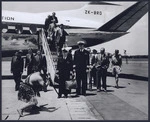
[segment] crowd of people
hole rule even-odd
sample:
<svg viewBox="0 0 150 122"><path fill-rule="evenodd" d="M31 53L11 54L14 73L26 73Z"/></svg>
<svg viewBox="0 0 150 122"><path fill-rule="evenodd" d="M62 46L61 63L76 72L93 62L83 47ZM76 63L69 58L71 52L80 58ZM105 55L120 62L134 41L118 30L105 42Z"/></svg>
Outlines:
<svg viewBox="0 0 150 122"><path fill-rule="evenodd" d="M71 48L62 46L65 44L67 32L64 29L63 24L58 25L58 20L54 11L51 16L48 16L45 21L45 33L50 46L51 50L59 52L57 63L56 74L59 85L58 98L61 98L63 94L67 98L72 89L66 89L66 81L71 81L74 77L76 80L76 96L82 95L86 96L87 89L92 90L92 86L96 86L98 92L102 91L107 92L107 71L109 67L111 67L113 76L114 75L116 83L116 88L118 88L119 75L121 71L122 59L121 55L119 54L119 50L115 50L114 54L110 56L109 54L105 52L105 48L101 48L100 50L93 49L92 52L90 48L85 48L85 41L78 41L77 46L78 44L78 49L72 54ZM18 91L18 99L26 102L30 104L18 110L19 115L23 117L23 111L32 106L37 105L38 101L37 102L36 96L40 96L39 91L43 90L43 91L47 92L47 80L51 80L48 78L47 67L46 57L42 54L41 50L37 50L36 54L34 54L32 49L29 49L27 54L23 60L22 55L22 50L17 51L12 58L11 65L11 73L13 73L15 84L15 90ZM22 73L27 70L27 77L23 83L22 79Z"/></svg>
<svg viewBox="0 0 150 122"><path fill-rule="evenodd" d="M121 71L122 59L121 55L119 54L119 50L115 50L114 54L111 56L107 53L105 52L105 48L101 48L99 53L97 50L93 49L92 53L90 49L91 48L85 48L85 43L84 41L80 41L78 42L78 46L79 48L74 52L73 56L70 56L69 50L68 50L65 48L62 49L62 57L61 55L59 59L58 57L57 70L60 80L60 91L58 97L59 98L64 94L66 98L69 91L66 91L65 82L69 80L71 80L71 75L75 75L76 77L76 81L77 85L76 90L76 95L85 95L86 97L86 91L87 89L92 90L92 86L98 87L97 88L97 92L103 91L107 92L107 71L110 66L111 71L115 78L116 86L114 87L119 88L118 82L119 80L119 75ZM101 82L102 80L102 84Z"/></svg>
<svg viewBox="0 0 150 122"><path fill-rule="evenodd" d="M68 34L64 29L64 25L62 24L58 24L58 20L56 16L56 14L57 13L53 12L51 17L49 14L45 21L45 26L44 28L46 37L48 41L49 46L50 44L50 48L53 52L54 51L60 52L62 48L65 43L66 39L66 37Z"/></svg>
<svg viewBox="0 0 150 122"><path fill-rule="evenodd" d="M47 90L47 86L48 84L47 79L48 81L47 74L47 64L46 59L44 55L43 56L40 50L39 50L34 54L32 50L33 49L29 49L27 54L24 59L22 55L23 51L21 50L17 51L13 57L12 56L11 65L11 73L13 73L13 75L15 83L15 91L18 91L18 100L24 101L24 102L28 103L27 105L22 108L18 110L17 110L20 116L23 116L23 111L36 105L37 105L38 101L37 102L36 96L39 96L40 98L40 91L42 91L42 89L45 93ZM27 77L24 82L23 80L22 82L22 75L24 71L26 71L27 69Z"/></svg>

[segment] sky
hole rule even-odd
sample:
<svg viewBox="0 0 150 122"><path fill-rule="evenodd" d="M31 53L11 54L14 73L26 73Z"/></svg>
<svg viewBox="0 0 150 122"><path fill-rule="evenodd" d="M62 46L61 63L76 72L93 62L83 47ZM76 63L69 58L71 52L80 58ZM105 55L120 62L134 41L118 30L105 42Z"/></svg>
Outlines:
<svg viewBox="0 0 150 122"><path fill-rule="evenodd" d="M106 43L91 47L91 49L95 48L99 51L101 47L105 47L107 53L108 52L113 53L115 49L119 49L120 52L123 56L123 51L126 50L128 55L148 55L148 13L142 17L132 28L128 30L129 34L126 35ZM18 11L23 12L37 13L41 12L56 11L62 10L77 9L83 7L88 2L2 2L2 10Z"/></svg>

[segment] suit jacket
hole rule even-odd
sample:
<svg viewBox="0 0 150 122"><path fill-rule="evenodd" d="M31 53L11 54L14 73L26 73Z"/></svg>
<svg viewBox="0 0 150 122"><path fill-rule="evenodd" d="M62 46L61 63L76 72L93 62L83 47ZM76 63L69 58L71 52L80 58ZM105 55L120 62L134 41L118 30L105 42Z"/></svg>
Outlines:
<svg viewBox="0 0 150 122"><path fill-rule="evenodd" d="M60 40L59 43L63 43L64 44L66 40L66 37L68 34L63 28L62 32L62 36L60 36Z"/></svg>
<svg viewBox="0 0 150 122"><path fill-rule="evenodd" d="M51 15L50 17L45 19L45 24L44 29L47 31L49 27L49 24L54 23L52 22L53 18ZM57 17L54 17L55 21L55 23L58 23L58 21Z"/></svg>
<svg viewBox="0 0 150 122"><path fill-rule="evenodd" d="M44 29L47 31L49 27L50 22L49 18L46 18L45 23Z"/></svg>
<svg viewBox="0 0 150 122"><path fill-rule="evenodd" d="M51 15L49 19L51 25L51 23L54 23L52 22L53 18ZM55 21L55 23L58 23L58 21L57 17L54 17Z"/></svg>
<svg viewBox="0 0 150 122"><path fill-rule="evenodd" d="M91 65L94 66L92 65L96 64L97 60L97 54L94 55L94 53L91 57Z"/></svg>
<svg viewBox="0 0 150 122"><path fill-rule="evenodd" d="M44 70L46 72L47 72L47 68L46 59L44 55L40 55L39 57L39 55L35 55L35 60L34 64L35 68L35 71L39 71Z"/></svg>
<svg viewBox="0 0 150 122"><path fill-rule="evenodd" d="M109 65L110 61L109 63L109 58L107 54L105 52L104 55L98 54L96 61L97 60L96 66L97 68L108 69Z"/></svg>
<svg viewBox="0 0 150 122"><path fill-rule="evenodd" d="M89 66L89 52L88 51L84 49L82 53L79 49L75 51L74 58L74 63L76 71L86 71L87 67L88 64Z"/></svg>
<svg viewBox="0 0 150 122"><path fill-rule="evenodd" d="M21 58L17 58L17 56L13 56L11 62L11 72L15 73L19 73L23 72L24 61L22 57Z"/></svg>
<svg viewBox="0 0 150 122"><path fill-rule="evenodd" d="M64 77L66 80L69 79L70 75L70 72L73 68L73 64L71 58L70 58L67 56L65 60L62 56L58 58L57 67L57 68L60 78L61 76Z"/></svg>
<svg viewBox="0 0 150 122"><path fill-rule="evenodd" d="M25 69L26 67L30 68L34 66L35 59L34 55L27 54L26 56L25 63Z"/></svg>

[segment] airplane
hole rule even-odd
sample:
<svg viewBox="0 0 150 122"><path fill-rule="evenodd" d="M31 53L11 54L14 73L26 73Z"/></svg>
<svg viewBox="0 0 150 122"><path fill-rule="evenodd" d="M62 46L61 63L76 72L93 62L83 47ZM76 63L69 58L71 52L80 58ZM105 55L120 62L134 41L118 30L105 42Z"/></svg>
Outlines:
<svg viewBox="0 0 150 122"><path fill-rule="evenodd" d="M121 4L99 1L91 1L80 9L70 10L59 11L55 11L57 17L59 22L58 24L62 24L65 25L65 29L69 35L67 38L67 45L73 47L73 48L77 48L77 41L81 40L85 41L87 47L92 46L106 42L120 37L124 35L129 33L128 30L140 19L148 12L148 1L140 1L135 3L128 7L124 10L125 7ZM3 33L32 34L36 34L39 29L44 27L45 20L47 16L52 14L52 12L34 13L19 12L2 10L2 31Z"/></svg>

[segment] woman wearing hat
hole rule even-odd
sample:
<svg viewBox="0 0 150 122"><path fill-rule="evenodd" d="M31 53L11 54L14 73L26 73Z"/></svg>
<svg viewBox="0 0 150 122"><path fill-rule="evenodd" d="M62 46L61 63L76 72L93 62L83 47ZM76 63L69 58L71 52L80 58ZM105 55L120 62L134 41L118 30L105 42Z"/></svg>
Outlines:
<svg viewBox="0 0 150 122"><path fill-rule="evenodd" d="M58 59L57 67L59 78L59 93L58 98L61 98L63 93L65 96L66 97L68 97L68 90L66 90L65 80L66 81L70 79L70 70L71 72L73 68L73 64L71 58L68 57L68 50L64 48L62 48L62 57L61 55Z"/></svg>

